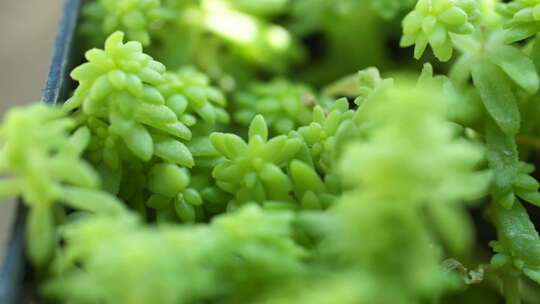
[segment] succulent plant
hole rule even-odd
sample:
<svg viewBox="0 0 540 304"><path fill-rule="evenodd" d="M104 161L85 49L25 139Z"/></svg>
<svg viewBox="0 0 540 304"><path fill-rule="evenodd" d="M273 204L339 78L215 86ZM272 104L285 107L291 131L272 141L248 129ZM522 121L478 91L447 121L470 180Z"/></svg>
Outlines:
<svg viewBox="0 0 540 304"><path fill-rule="evenodd" d="M249 139L247 143L237 135L222 133L213 133L210 138L214 147L227 159L215 167L212 174L220 188L234 195L234 202L229 203L231 208L250 202L261 202L269 200L294 203L290 193L292 189L292 184L290 179L283 169L294 157L299 150L302 142L296 138L290 138L284 135L268 139L268 129L264 119L261 115L257 115L253 120L249 128Z"/></svg>
<svg viewBox="0 0 540 304"><path fill-rule="evenodd" d="M0 128L0 173L8 178L0 180L0 198L11 199L21 196L31 208L28 221L27 240L29 257L36 265L43 266L52 258L56 244L56 238L54 213L60 203L67 207L102 214L117 214L123 212L123 206L115 197L99 190L100 183L99 174L80 156L91 138L87 128L83 127L73 132L75 121L59 108L40 104L36 104L23 108L11 110Z"/></svg>
<svg viewBox="0 0 540 304"><path fill-rule="evenodd" d="M85 18L81 28L82 33L96 41L117 31L121 31L125 32L128 39L138 41L145 46L151 44L151 38L150 29L157 27L162 23L171 17L171 12L168 12L161 4L161 0L98 0L86 3L83 7L82 14Z"/></svg>
<svg viewBox="0 0 540 304"><path fill-rule="evenodd" d="M473 15L475 1L445 0L419 0L416 5L415 9L406 16L403 21L403 35L400 43L402 47L406 47L415 45L414 56L417 60L422 56L428 44L432 47L434 53L437 58L442 61L447 61L451 58L453 51L452 35L456 35L471 34L474 29L471 19Z"/></svg>
<svg viewBox="0 0 540 304"><path fill-rule="evenodd" d="M122 139L125 144L136 156L145 161L151 160L153 154L166 161L171 161L181 165L189 167L193 165L193 159L190 152L180 140L190 140L192 135L188 127L181 121L186 119L182 113L177 114L169 105L173 105L174 101L166 100L157 87L165 82L165 66L143 53L141 44L134 41L123 43L123 36L122 32L116 32L107 39L104 50L92 49L85 54L88 62L74 69L71 76L80 83L72 97L63 105L66 110L81 108L86 115L99 119L108 125L108 131Z"/></svg>
<svg viewBox="0 0 540 304"><path fill-rule="evenodd" d="M273 134L285 134L299 127L309 123L311 119L311 109L316 103L315 97L309 88L303 85L290 83L282 79L277 79L267 83L260 83L252 85L249 90L240 93L235 96L234 105L236 108L234 115L235 121L245 126L249 125L253 118L258 114L262 114Z"/></svg>

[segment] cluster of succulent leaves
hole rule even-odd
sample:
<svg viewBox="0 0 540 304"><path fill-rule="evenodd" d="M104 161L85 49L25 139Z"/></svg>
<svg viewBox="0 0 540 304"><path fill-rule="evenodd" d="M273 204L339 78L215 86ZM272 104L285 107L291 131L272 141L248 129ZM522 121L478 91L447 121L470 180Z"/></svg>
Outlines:
<svg viewBox="0 0 540 304"><path fill-rule="evenodd" d="M537 303L540 296L540 239L534 220L539 218L540 195L535 166L540 148L540 92L540 2L535 0L333 0L97 0L84 3L80 30L86 61L70 73L76 84L72 97L61 106L36 105L10 110L0 128L0 199L19 197L30 208L27 224L27 253L38 274L40 295L52 303L155 304L236 303L276 304L309 303L368 304L467 303Z"/></svg>

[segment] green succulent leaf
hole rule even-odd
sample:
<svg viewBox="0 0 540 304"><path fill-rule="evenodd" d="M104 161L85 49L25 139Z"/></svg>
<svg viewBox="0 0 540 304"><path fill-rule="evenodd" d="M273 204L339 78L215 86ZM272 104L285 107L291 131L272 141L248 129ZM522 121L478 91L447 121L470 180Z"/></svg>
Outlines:
<svg viewBox="0 0 540 304"><path fill-rule="evenodd" d="M507 75L526 91L531 94L533 94L538 90L539 80L537 72L533 62L527 55L514 47L503 45L498 45L497 48L489 53L490 59L497 65L506 72Z"/></svg>
<svg viewBox="0 0 540 304"><path fill-rule="evenodd" d="M508 84L507 77L501 69L489 61L483 60L472 67L472 76L475 86L478 90L485 107L488 112L500 128L507 134L511 136L516 134L519 131L521 118L516 98L513 93L511 88Z"/></svg>

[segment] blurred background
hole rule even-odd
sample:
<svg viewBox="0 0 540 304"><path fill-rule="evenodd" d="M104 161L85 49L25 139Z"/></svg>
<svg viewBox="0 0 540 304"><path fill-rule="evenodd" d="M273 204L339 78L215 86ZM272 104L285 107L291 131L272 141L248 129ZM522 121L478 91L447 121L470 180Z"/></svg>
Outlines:
<svg viewBox="0 0 540 304"><path fill-rule="evenodd" d="M46 79L52 52L57 27L61 13L62 0L0 0L0 111L0 115L3 117L7 109L13 106L29 103L41 99L41 91ZM0 260L2 259L3 247L7 239L14 209L14 202L1 202L0 207Z"/></svg>

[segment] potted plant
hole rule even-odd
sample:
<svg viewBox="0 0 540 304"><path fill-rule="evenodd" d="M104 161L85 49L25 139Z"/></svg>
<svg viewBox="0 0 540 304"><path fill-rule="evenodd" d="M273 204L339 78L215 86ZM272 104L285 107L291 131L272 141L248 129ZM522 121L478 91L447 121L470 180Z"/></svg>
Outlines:
<svg viewBox="0 0 540 304"><path fill-rule="evenodd" d="M43 101L54 105L36 104L8 112L0 129L0 197L22 198L0 283L0 301L10 304L20 300L24 272L33 279L31 288L46 303L126 303L130 304L267 303L536 303L540 297L540 238L535 226L540 198L534 165L538 147L538 39L539 5L530 1L420 0L416 1L210 0L109 0L81 1L68 0Z"/></svg>

